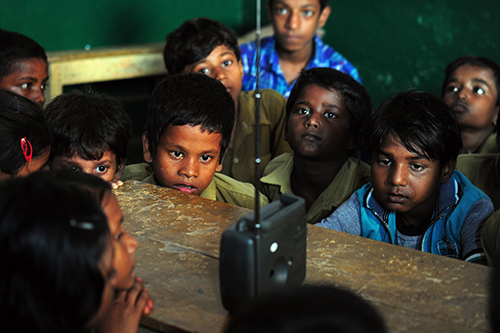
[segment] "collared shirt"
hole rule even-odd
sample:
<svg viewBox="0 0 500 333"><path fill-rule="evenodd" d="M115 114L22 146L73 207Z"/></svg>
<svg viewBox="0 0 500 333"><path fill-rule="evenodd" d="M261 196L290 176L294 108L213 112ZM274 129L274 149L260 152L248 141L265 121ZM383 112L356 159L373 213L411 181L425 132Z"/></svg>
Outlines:
<svg viewBox="0 0 500 333"><path fill-rule="evenodd" d="M215 173L211 182L200 195L201 197L238 206L244 208L253 209L255 206L255 187L249 183L240 182L222 174ZM130 180L136 180L155 185L159 185L155 177L152 169L150 165L146 163L136 163L138 164L127 165L121 180L123 181ZM260 206L265 206L268 202L267 198L263 195L259 195Z"/></svg>
<svg viewBox="0 0 500 333"><path fill-rule="evenodd" d="M279 57L275 45L275 38L273 36L262 39L260 53L261 61L259 87L273 89L284 95L287 99L296 81L295 79L289 86L279 65ZM361 83L358 71L352 64L339 53L323 42L316 34L314 38L315 47L313 56L307 65L305 70L318 67L327 67L335 69L348 74ZM240 46L243 68L245 73L243 79L242 90L252 90L256 89L256 42L249 42Z"/></svg>
<svg viewBox="0 0 500 333"><path fill-rule="evenodd" d="M357 159L350 157L341 168L334 179L329 185L314 202L307 213L307 222L313 224L318 222L329 215L338 207L351 196L354 191L358 189L366 183L370 181L370 167L365 163ZM290 178L293 168L293 154L285 153L272 160L268 165L261 180L262 191L268 198L270 202L278 200L283 193L293 194Z"/></svg>
<svg viewBox="0 0 500 333"><path fill-rule="evenodd" d="M233 143L233 148L228 149L224 157L223 164L222 173L240 181L254 183L255 177L255 102L254 91L242 91L239 95L239 110L236 122ZM262 174L269 161L273 158L283 153L292 151L287 141L284 140L285 124L285 113L286 99L274 90L266 89L262 89L260 103L260 161L260 174Z"/></svg>

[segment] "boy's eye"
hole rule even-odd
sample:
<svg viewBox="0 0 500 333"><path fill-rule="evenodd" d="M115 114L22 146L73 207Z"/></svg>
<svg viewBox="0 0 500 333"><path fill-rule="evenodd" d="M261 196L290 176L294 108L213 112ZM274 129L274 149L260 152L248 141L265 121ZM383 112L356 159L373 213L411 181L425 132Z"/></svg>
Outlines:
<svg viewBox="0 0 500 333"><path fill-rule="evenodd" d="M418 164L415 164L411 165L411 168L417 171L422 171L426 168L422 165Z"/></svg>
<svg viewBox="0 0 500 333"><path fill-rule="evenodd" d="M120 240L124 233L122 232L120 232L120 233L114 236L113 238L117 240Z"/></svg>
<svg viewBox="0 0 500 333"><path fill-rule="evenodd" d="M211 160L212 158L211 156L207 155L203 155L199 158L204 162L207 162Z"/></svg>
<svg viewBox="0 0 500 333"><path fill-rule="evenodd" d="M309 110L308 110L304 108L299 108L297 111L298 114L303 115L307 115L309 114Z"/></svg>
<svg viewBox="0 0 500 333"><path fill-rule="evenodd" d="M178 151L173 151L169 153L175 158L179 158L182 157L182 152Z"/></svg>
<svg viewBox="0 0 500 333"><path fill-rule="evenodd" d="M208 68L201 68L203 69L199 69L197 72L197 73L207 75L209 75L210 72Z"/></svg>
<svg viewBox="0 0 500 333"><path fill-rule="evenodd" d="M392 162L388 159L380 159L378 163L383 166L389 166L391 163Z"/></svg>
<svg viewBox="0 0 500 333"><path fill-rule="evenodd" d="M222 65L223 67L227 67L231 65L233 62L232 60L228 60L224 61Z"/></svg>
<svg viewBox="0 0 500 333"><path fill-rule="evenodd" d="M314 14L315 13L311 10L305 10L301 13L303 13L303 16L308 17L312 17Z"/></svg>
<svg viewBox="0 0 500 333"><path fill-rule="evenodd" d="M22 89L30 89L31 87L31 83L22 83L21 86Z"/></svg>
<svg viewBox="0 0 500 333"><path fill-rule="evenodd" d="M337 117L336 114L335 114L331 112L325 112L324 115L326 118L330 118L332 119Z"/></svg>
<svg viewBox="0 0 500 333"><path fill-rule="evenodd" d="M73 171L80 171L80 168L76 166L70 166L67 168Z"/></svg>
<svg viewBox="0 0 500 333"><path fill-rule="evenodd" d="M484 95L486 92L483 88L479 87L475 87L474 90L474 92L480 95Z"/></svg>
<svg viewBox="0 0 500 333"><path fill-rule="evenodd" d="M41 85L41 90L46 90L47 89L49 84L47 83L45 83Z"/></svg>
<svg viewBox="0 0 500 333"><path fill-rule="evenodd" d="M99 173L103 173L107 171L108 169L108 167L104 166L98 166L96 169L97 172Z"/></svg>
<svg viewBox="0 0 500 333"><path fill-rule="evenodd" d="M455 86L448 86L447 91L450 92L458 92L459 88Z"/></svg>
<svg viewBox="0 0 500 333"><path fill-rule="evenodd" d="M276 14L279 15L285 15L289 12L288 11L285 7L277 7L275 10Z"/></svg>

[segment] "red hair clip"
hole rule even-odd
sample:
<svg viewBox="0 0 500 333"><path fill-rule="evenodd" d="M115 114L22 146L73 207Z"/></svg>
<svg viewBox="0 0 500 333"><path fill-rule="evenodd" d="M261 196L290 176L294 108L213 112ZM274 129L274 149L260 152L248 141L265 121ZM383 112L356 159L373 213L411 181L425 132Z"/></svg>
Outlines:
<svg viewBox="0 0 500 333"><path fill-rule="evenodd" d="M25 157L26 161L29 162L32 160L32 146L29 140L25 137L24 136L21 140L21 148Z"/></svg>

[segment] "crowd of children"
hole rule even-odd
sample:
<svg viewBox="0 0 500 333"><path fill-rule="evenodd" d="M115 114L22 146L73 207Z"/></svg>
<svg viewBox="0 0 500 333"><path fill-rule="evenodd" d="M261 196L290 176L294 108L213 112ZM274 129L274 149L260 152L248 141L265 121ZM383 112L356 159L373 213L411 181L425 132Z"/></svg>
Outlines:
<svg viewBox="0 0 500 333"><path fill-rule="evenodd" d="M497 266L500 247L500 125L498 119L500 104L500 66L490 59L474 56L463 56L446 65L441 98L423 92L405 91L390 97L372 112L372 103L355 67L316 35L316 30L324 26L331 10L326 0L268 0L266 9L275 34L261 41L260 63L256 64L256 44L252 42L239 46L235 33L219 22L204 17L189 20L167 35L163 55L168 77L157 85L149 98L143 136L144 163L127 165L127 148L131 133L131 121L118 100L97 92L61 94L45 105L44 90L48 82L48 62L44 49L32 39L15 32L0 30L0 239L2 275L0 279L0 310L5 314L7 331L60 332L136 332L142 314L153 312L153 302L141 279L134 275L137 241L122 228L123 215L112 190L127 180L137 180L253 210L257 195L261 207L287 193L305 198L308 223L327 228L456 259ZM331 294L330 305L324 308L301 307L273 313L274 326L299 318L303 324L336 313L329 325L345 324L343 315L357 311L359 329L366 332L365 321L385 332L384 324L370 306L346 292L325 288L306 288L295 293L258 300L248 312L230 322L227 332L265 332L267 310L294 304ZM255 161L256 80L260 81L260 161ZM370 152L365 164L357 153L360 147ZM334 299L351 304L352 308L339 307ZM257 65L262 73L257 79Z"/></svg>

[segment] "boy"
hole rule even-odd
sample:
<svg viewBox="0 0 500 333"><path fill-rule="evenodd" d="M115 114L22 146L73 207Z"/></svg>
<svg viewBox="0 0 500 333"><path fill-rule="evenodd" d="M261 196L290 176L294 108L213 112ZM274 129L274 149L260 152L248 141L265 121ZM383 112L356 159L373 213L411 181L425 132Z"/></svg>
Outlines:
<svg viewBox="0 0 500 333"><path fill-rule="evenodd" d="M106 181L118 184L118 181L123 173L127 159L128 142L131 136L131 123L130 119L120 103L109 95L96 93L84 94L79 92L59 95L49 103L45 111L46 118L53 131L54 137L51 153L51 169L70 169L95 175Z"/></svg>
<svg viewBox="0 0 500 333"><path fill-rule="evenodd" d="M234 100L236 116L235 127L223 162L222 173L241 181L254 183L255 179L255 106L254 91L241 92L243 73L239 49L236 37L232 31L220 23L206 18L196 18L185 22L177 29L169 34L166 38L167 42L163 52L165 64L169 74L191 73L198 73L205 74L222 82ZM260 128L261 132L260 159L260 171L261 175L269 160L285 152L291 152L290 148L284 139L286 99L275 91L264 89L261 92L260 109Z"/></svg>
<svg viewBox="0 0 500 333"><path fill-rule="evenodd" d="M260 64L260 87L275 89L286 97L288 97L296 79L302 69L308 69L316 67L328 67L336 69L348 74L358 81L360 81L357 69L340 54L329 46L323 43L316 33L316 29L323 27L327 20L331 10L327 0L268 0L266 6L269 19L273 27L274 36L262 39L261 43ZM243 67L245 75L243 79L243 90L251 90L256 88L256 45L254 41L241 45Z"/></svg>
<svg viewBox="0 0 500 333"><path fill-rule="evenodd" d="M0 88L11 91L28 98L34 101L42 107L45 101L44 92L48 79L48 70L47 57L43 48L37 43L29 37L13 32L0 29Z"/></svg>
<svg viewBox="0 0 500 333"><path fill-rule="evenodd" d="M412 91L400 93L381 104L371 117L367 130L367 146L371 154L371 183L367 184L357 191L329 217L321 222L320 226L414 249L473 262L484 263L484 256L479 237L484 222L493 211L491 200L481 191L474 186L458 171L454 171L457 157L462 145L459 126L446 104L430 94Z"/></svg>
<svg viewBox="0 0 500 333"><path fill-rule="evenodd" d="M369 181L370 167L365 163L351 156L351 152L361 143L361 129L372 111L370 98L364 87L348 75L330 68L314 68L301 73L289 97L286 108L287 124L286 138L294 152L293 154L286 153L273 159L268 165L261 180L263 193L272 201L278 200L283 192L303 197L306 201L307 223L316 223L328 216L338 207L351 196L353 192Z"/></svg>
<svg viewBox="0 0 500 333"><path fill-rule="evenodd" d="M195 74L170 75L156 87L150 96L143 139L144 160L152 165L142 163L127 166L122 180L132 179L171 188L183 192L214 200L252 209L254 205L255 188L251 184L240 182L216 172L222 170L222 161L230 141L235 119L234 102L224 86L220 82L205 75ZM267 198L260 196L261 205L268 204Z"/></svg>
<svg viewBox="0 0 500 333"><path fill-rule="evenodd" d="M493 61L482 57L472 56L463 56L446 65L445 76L442 87L442 99L454 112L460 125L463 147L462 153L496 153L500 151L496 144L496 137L493 133L495 125L497 121L500 104L500 66Z"/></svg>

